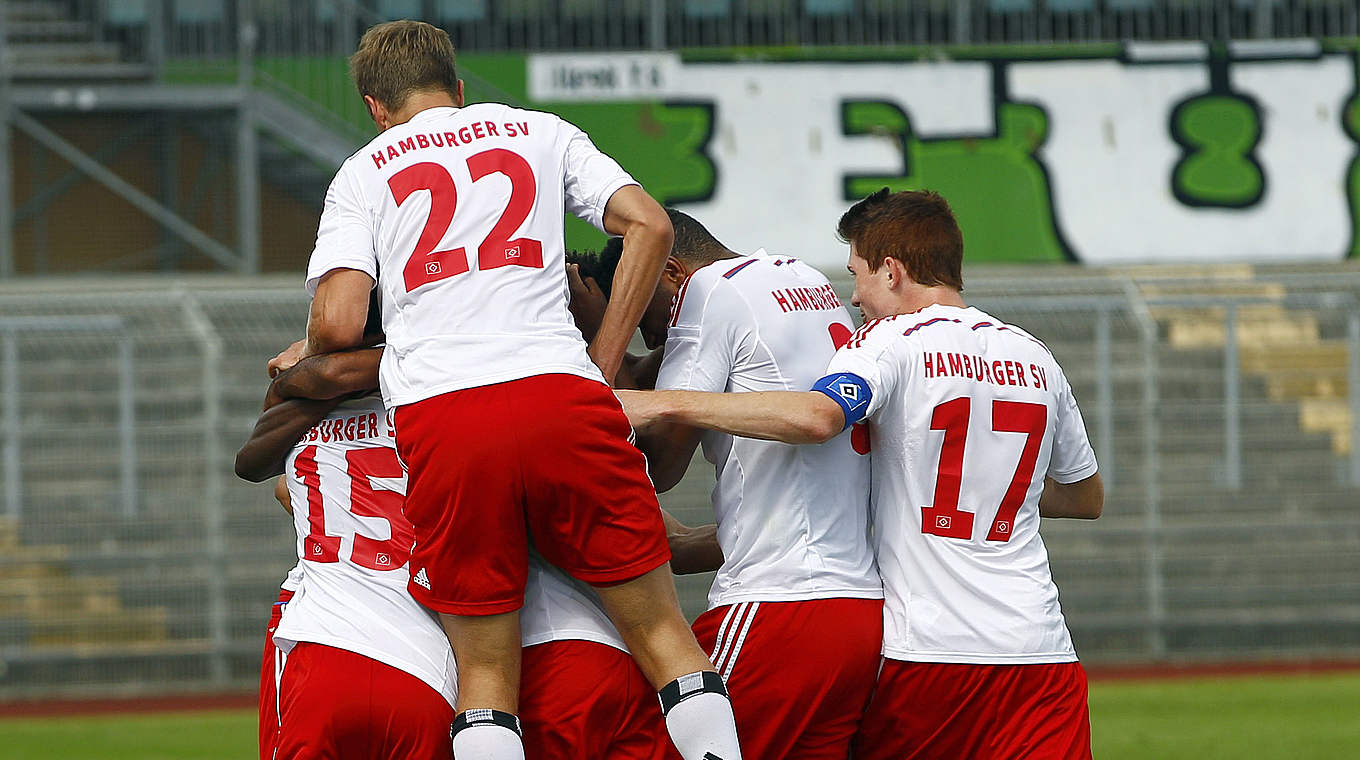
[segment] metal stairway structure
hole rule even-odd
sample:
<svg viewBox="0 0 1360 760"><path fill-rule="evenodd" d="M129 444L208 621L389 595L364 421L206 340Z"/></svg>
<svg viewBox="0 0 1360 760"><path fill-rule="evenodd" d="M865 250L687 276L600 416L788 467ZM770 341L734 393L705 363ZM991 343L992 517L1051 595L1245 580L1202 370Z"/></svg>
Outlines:
<svg viewBox="0 0 1360 760"><path fill-rule="evenodd" d="M18 169L11 163L11 128L150 218L161 230L162 246L207 257L218 270L257 273L260 267L262 182L317 213L329 181L339 164L365 140L363 134L257 73L250 65L252 34L241 33L235 62L238 74L230 83L182 83L166 77L156 58L92 19L72 18L70 5L50 0L7 2L0 16L0 109L6 129L0 131L0 278L17 272L14 237L15 213L12 183ZM147 118L160 124L185 125L231 143L230 184L234 191L231 213L234 229L227 235L202 228L187 217L171 188L154 197L109 166L108 160L137 138L131 132L137 119ZM111 118L125 134L104 134L102 146L82 149L47 122L74 117ZM69 175L33 194L50 202L76 184ZM180 164L173 139L164 160L174 168ZM237 18L242 30L251 28L250 18ZM46 211L29 207L27 216ZM162 257L172 268L177 258Z"/></svg>

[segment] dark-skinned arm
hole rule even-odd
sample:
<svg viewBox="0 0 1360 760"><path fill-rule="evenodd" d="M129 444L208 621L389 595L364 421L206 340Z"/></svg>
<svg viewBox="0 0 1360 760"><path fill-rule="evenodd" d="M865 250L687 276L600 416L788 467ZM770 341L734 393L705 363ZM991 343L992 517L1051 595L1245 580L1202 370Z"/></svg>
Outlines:
<svg viewBox="0 0 1360 760"><path fill-rule="evenodd" d="M637 445L646 455L650 476L658 493L669 491L683 478L701 440L703 430L687 425L659 421L637 435Z"/></svg>
<svg viewBox="0 0 1360 760"><path fill-rule="evenodd" d="M674 574L681 575L709 572L718 570L724 562L724 556L717 540L717 525L712 523L694 527L686 526L668 512L662 510L672 557L671 567Z"/></svg>
<svg viewBox="0 0 1360 760"><path fill-rule="evenodd" d="M308 357L274 379L266 396L266 409L257 422L250 438L238 453L236 460L236 474L246 480L258 482L282 473L288 452L305 432L324 418L348 395L371 390L377 386L382 349L363 349Z"/></svg>
<svg viewBox="0 0 1360 760"><path fill-rule="evenodd" d="M364 348L306 357L274 379L267 394L265 404L266 409L288 399L311 399L315 400L334 399L360 392L371 390L378 386L378 374L383 348Z"/></svg>
<svg viewBox="0 0 1360 760"><path fill-rule="evenodd" d="M250 437L237 454L235 462L235 472L239 478L252 482L260 482L283 473L285 461L289 452L304 433L323 419L340 403L341 399L322 400L290 399L268 408L257 421Z"/></svg>

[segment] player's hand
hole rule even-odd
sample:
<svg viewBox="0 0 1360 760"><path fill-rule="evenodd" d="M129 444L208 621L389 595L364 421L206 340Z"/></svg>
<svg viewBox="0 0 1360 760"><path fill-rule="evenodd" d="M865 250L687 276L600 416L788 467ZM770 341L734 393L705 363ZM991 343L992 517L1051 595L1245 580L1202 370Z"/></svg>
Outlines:
<svg viewBox="0 0 1360 760"><path fill-rule="evenodd" d="M294 343L282 351L267 363L268 376L272 378L289 369L301 360L305 344L305 339Z"/></svg>
<svg viewBox="0 0 1360 760"><path fill-rule="evenodd" d="M657 400L657 393L646 391L616 390L615 392L631 425L636 431L641 432L660 421L662 409Z"/></svg>
<svg viewBox="0 0 1360 760"><path fill-rule="evenodd" d="M567 264L567 276L570 294L569 309L578 328L587 342L592 341L600 328L607 305L607 300L597 282L591 277L582 278L577 264Z"/></svg>

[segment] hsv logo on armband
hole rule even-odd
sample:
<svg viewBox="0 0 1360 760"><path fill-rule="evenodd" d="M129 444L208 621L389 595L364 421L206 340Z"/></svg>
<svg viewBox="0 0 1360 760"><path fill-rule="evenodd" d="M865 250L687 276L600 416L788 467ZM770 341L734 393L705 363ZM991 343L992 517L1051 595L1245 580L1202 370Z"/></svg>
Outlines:
<svg viewBox="0 0 1360 760"><path fill-rule="evenodd" d="M820 392L828 396L842 408L845 418L843 430L865 418L872 398L872 392L866 380L852 373L839 373L822 377L813 385L812 390Z"/></svg>

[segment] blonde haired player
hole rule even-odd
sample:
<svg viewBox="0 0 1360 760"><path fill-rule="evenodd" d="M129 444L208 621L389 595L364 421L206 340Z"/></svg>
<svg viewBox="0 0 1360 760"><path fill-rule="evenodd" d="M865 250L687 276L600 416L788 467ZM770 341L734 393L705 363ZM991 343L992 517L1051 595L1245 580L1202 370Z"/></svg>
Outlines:
<svg viewBox="0 0 1360 760"><path fill-rule="evenodd" d="M313 295L305 354L339 350L360 344L369 290L380 290L386 343L380 373L383 396L396 421L398 450L409 472L406 512L415 532L410 593L440 615L459 664L459 702L453 737L455 758L497 760L524 757L519 727L520 626L530 542L547 561L594 587L642 672L658 692L670 735L685 760L736 760L741 757L726 689L695 640L680 610L668 564L670 556L659 506L624 415L609 387L671 242L671 228L659 206L579 129L550 114L489 103L465 105L448 34L425 23L403 21L379 25L366 32L350 62L354 80L381 134L344 163L330 186L306 277ZM587 347L568 315L563 234L566 210L627 241L616 292L595 341Z"/></svg>

